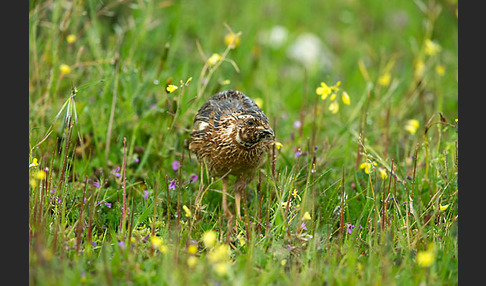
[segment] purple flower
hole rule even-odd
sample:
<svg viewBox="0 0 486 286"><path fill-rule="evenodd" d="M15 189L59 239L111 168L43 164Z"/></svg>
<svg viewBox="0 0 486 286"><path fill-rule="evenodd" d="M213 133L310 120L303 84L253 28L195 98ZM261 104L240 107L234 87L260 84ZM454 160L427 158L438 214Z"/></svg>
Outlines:
<svg viewBox="0 0 486 286"><path fill-rule="evenodd" d="M172 163L172 168L175 172L176 171L179 169L180 165L179 161L178 160L174 160Z"/></svg>
<svg viewBox="0 0 486 286"><path fill-rule="evenodd" d="M96 247L97 245L98 244L94 241L92 241L91 244L93 247Z"/></svg>
<svg viewBox="0 0 486 286"><path fill-rule="evenodd" d="M190 178L190 182L194 182L198 180L198 175L197 175L193 173L194 174L191 174Z"/></svg>
<svg viewBox="0 0 486 286"><path fill-rule="evenodd" d="M112 174L117 177L121 177L121 174L119 173L120 169L119 165L117 168L111 171Z"/></svg>
<svg viewBox="0 0 486 286"><path fill-rule="evenodd" d="M125 242L123 241L119 241L118 244L119 247L123 249L125 249Z"/></svg>
<svg viewBox="0 0 486 286"><path fill-rule="evenodd" d="M352 223L347 223L348 230L348 234L351 234L355 226L356 225L350 224Z"/></svg>
<svg viewBox="0 0 486 286"><path fill-rule="evenodd" d="M96 181L92 182L93 186L96 186L94 187L99 188L101 186L99 182L94 182Z"/></svg>
<svg viewBox="0 0 486 286"><path fill-rule="evenodd" d="M305 222L302 222L301 226L300 227L301 229L306 230L307 230L307 228L305 224Z"/></svg>
<svg viewBox="0 0 486 286"><path fill-rule="evenodd" d="M143 197L145 199L147 199L149 194L149 191L147 190L142 191L144 192Z"/></svg>
<svg viewBox="0 0 486 286"><path fill-rule="evenodd" d="M301 156L302 155L302 151L300 149L296 151L294 157L297 158Z"/></svg>
<svg viewBox="0 0 486 286"><path fill-rule="evenodd" d="M295 129L297 129L301 127L302 125L300 120L296 120L295 122L294 120L293 127Z"/></svg>
<svg viewBox="0 0 486 286"><path fill-rule="evenodd" d="M171 180L169 183L169 189L174 190L175 190L176 184L176 180L174 179L175 180Z"/></svg>

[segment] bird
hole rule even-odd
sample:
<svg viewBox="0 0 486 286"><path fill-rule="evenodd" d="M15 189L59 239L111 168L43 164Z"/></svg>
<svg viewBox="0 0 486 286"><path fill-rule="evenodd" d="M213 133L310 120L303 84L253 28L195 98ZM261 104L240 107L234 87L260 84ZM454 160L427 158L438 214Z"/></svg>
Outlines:
<svg viewBox="0 0 486 286"><path fill-rule="evenodd" d="M239 91L230 89L215 94L204 103L195 116L189 143L189 150L196 155L198 162L207 168L211 177L221 177L223 186L222 199L222 209L226 217L231 221L233 216L228 207L227 200L229 175L237 177L234 184L235 194L235 200L237 217L241 220L240 206L242 193L255 176L258 170L265 162L266 154L275 140L275 134L270 126L268 118L254 100Z"/></svg>

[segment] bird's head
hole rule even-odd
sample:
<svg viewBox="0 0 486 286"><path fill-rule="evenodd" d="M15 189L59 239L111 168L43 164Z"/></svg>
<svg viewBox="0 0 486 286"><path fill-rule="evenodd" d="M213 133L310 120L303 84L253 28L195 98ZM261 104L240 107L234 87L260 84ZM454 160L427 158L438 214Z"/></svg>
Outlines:
<svg viewBox="0 0 486 286"><path fill-rule="evenodd" d="M246 115L244 116L240 116L236 122L236 132L235 136L236 142L245 147L250 148L260 143L269 144L273 142L275 138L274 132L268 123L268 120L263 120L257 117L250 115Z"/></svg>

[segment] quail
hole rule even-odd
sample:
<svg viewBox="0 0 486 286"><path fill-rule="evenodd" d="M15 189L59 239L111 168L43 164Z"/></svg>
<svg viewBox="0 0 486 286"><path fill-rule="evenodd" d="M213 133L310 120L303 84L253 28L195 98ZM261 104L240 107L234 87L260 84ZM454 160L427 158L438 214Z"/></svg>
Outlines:
<svg viewBox="0 0 486 286"><path fill-rule="evenodd" d="M274 132L270 126L268 118L252 99L241 92L236 90L226 90L213 95L199 110L195 117L188 149L197 156L199 163L206 166L211 177L222 177L223 189L222 208L226 217L231 219L232 215L228 208L227 202L228 180L228 174L236 177L235 186L235 200L237 216L241 220L240 204L242 192L255 176L260 166L264 163L267 151L274 141Z"/></svg>

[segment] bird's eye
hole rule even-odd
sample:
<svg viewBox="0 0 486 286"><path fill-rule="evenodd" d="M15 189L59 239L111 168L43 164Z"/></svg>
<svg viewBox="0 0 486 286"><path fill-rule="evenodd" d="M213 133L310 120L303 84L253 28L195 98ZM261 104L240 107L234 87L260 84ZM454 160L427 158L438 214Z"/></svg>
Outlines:
<svg viewBox="0 0 486 286"><path fill-rule="evenodd" d="M250 120L247 121L247 123L250 127L251 126L254 124L254 121L250 119Z"/></svg>

